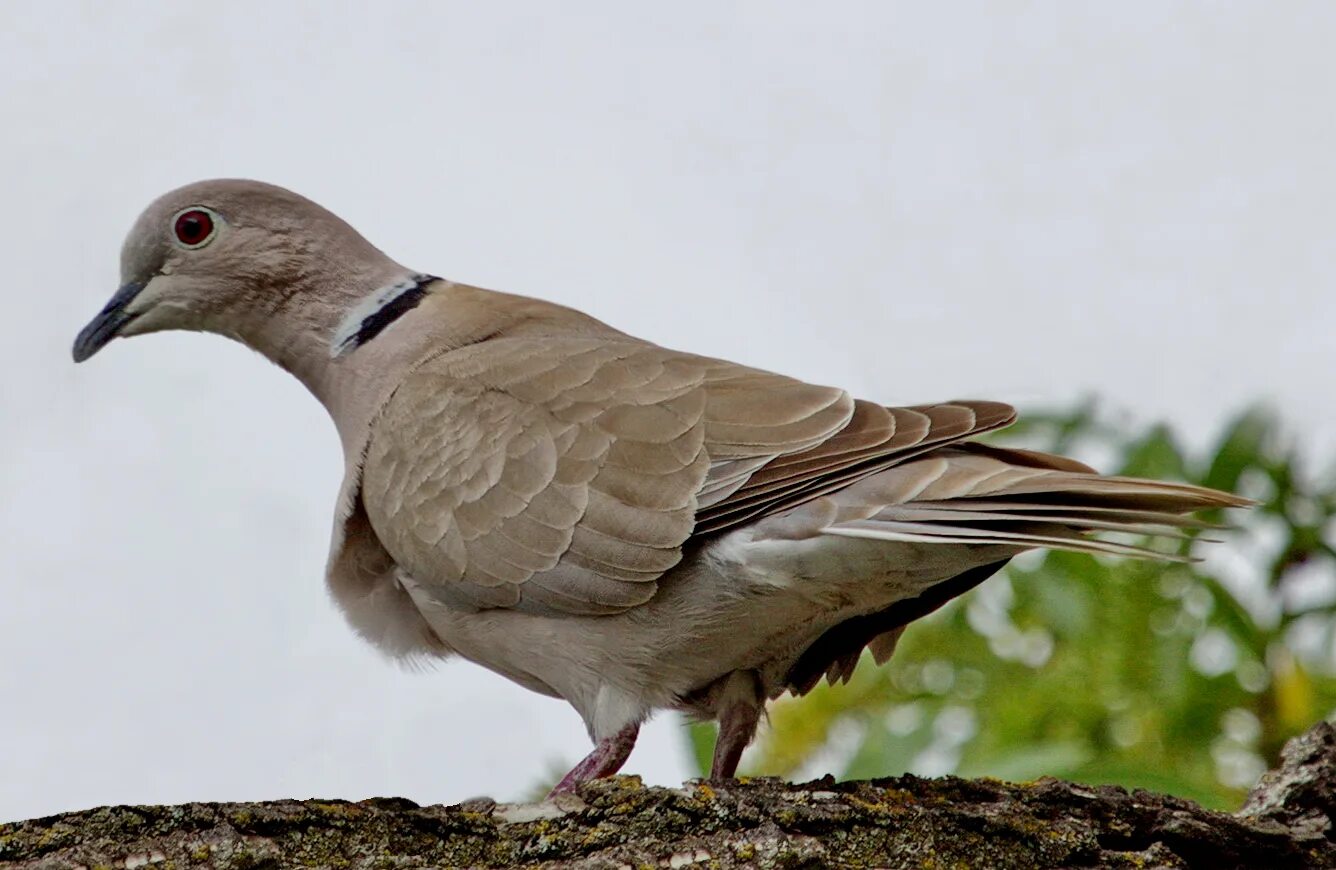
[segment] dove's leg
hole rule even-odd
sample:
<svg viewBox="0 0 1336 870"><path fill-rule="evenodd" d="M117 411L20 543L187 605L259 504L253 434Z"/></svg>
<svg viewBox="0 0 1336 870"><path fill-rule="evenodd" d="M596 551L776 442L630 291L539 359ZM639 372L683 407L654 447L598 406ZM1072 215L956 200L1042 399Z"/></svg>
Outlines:
<svg viewBox="0 0 1336 870"><path fill-rule="evenodd" d="M743 751L754 737L761 713L764 708L764 701L756 675L750 671L737 671L726 678L716 706L719 731L712 762L711 779L729 779L734 777Z"/></svg>
<svg viewBox="0 0 1336 870"><path fill-rule="evenodd" d="M635 744L638 735L639 723L632 723L612 736L599 742L593 751L568 772L550 793L548 797L561 793L573 792L580 783L593 779L611 776L619 770L628 758Z"/></svg>

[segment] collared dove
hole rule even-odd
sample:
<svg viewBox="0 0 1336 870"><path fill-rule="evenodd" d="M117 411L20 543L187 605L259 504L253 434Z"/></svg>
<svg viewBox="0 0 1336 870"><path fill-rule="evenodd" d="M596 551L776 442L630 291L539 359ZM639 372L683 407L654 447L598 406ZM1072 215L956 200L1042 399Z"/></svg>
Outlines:
<svg viewBox="0 0 1336 870"><path fill-rule="evenodd" d="M461 655L537 692L567 700L582 717L596 747L556 788L617 772L633 747L639 726L656 709L673 709L721 723L711 774L730 778L767 702L785 691L804 694L822 678L848 680L865 648L884 664L905 626L983 581L1016 554L1035 547L1164 558L1165 552L1095 534L1175 535L1198 525L1192 511L1245 505L1247 500L1197 486L1100 475L1070 458L981 444L971 438L1013 422L1013 408L987 400L886 408L837 389L653 345L563 306L439 279L398 265L331 212L287 190L249 180L213 180L182 187L151 203L133 227L121 253L122 286L73 343L74 360L86 360L112 339L169 329L207 330L239 340L297 376L330 411L347 459L337 504L326 581L354 630L392 657Z"/></svg>

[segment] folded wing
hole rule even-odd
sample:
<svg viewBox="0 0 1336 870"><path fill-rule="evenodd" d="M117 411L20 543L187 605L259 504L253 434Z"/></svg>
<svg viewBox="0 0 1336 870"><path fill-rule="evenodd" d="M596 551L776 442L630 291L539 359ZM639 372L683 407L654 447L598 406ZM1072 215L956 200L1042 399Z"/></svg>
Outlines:
<svg viewBox="0 0 1336 870"><path fill-rule="evenodd" d="M1180 512L1240 503L1230 496L1183 485L1100 477L1073 460L966 443L968 438L1011 423L1015 413L1007 404L968 401L891 409L852 399L848 393L725 362L676 352L620 336L499 337L429 359L405 379L374 424L362 472L361 498L374 531L399 564L437 599L460 606L584 614L616 614L653 597L660 577L680 561L686 542L760 520L759 533L790 536L829 535L903 541L1041 546L1135 555L1152 553L1140 545L1095 539L1090 533L1188 526Z"/></svg>
<svg viewBox="0 0 1336 870"><path fill-rule="evenodd" d="M1012 409L992 402L890 409L854 400L843 391L629 340L615 341L602 336L491 340L443 355L422 365L402 383L375 424L363 468L361 498L377 535L405 569L441 600L472 607L504 607L585 614L617 613L652 598L660 576L679 561L686 541L811 501L917 454L1011 421Z"/></svg>

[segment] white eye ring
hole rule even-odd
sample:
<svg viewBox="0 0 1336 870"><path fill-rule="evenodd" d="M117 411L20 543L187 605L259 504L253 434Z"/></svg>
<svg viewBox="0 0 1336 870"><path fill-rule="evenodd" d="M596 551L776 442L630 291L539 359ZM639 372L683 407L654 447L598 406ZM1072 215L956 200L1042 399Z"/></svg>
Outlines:
<svg viewBox="0 0 1336 870"><path fill-rule="evenodd" d="M186 250L193 250L201 248L208 244L214 239L223 220L219 214L211 209L203 206L191 206L177 212L171 219L171 231L173 243Z"/></svg>

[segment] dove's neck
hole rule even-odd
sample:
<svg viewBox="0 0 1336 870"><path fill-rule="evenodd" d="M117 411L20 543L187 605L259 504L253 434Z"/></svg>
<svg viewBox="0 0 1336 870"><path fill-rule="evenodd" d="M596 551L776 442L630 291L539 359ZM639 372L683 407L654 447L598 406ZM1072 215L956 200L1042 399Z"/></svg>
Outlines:
<svg viewBox="0 0 1336 870"><path fill-rule="evenodd" d="M350 432L363 433L385 382L401 377L407 364L400 359L418 352L402 329L393 329L399 319L416 304L432 279L383 257L374 259L363 257L360 262L323 270L320 274L302 275L280 288L269 288L264 295L268 305L249 305L245 314L221 329L294 375L326 406L347 446Z"/></svg>
<svg viewBox="0 0 1336 870"><path fill-rule="evenodd" d="M351 459L361 455L374 417L408 372L426 358L483 341L524 335L585 334L625 338L621 333L580 312L540 300L492 291L431 277L386 260L383 267L358 278L292 291L290 311L249 321L250 327L237 337L297 377L323 403L336 424L346 453Z"/></svg>

